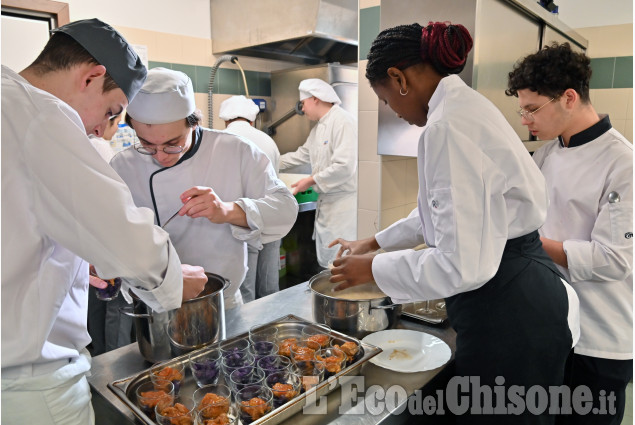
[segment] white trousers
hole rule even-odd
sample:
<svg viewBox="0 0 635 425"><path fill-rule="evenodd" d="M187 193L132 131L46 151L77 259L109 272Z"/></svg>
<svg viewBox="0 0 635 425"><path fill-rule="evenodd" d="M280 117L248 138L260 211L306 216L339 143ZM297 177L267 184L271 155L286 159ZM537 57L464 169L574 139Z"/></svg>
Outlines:
<svg viewBox="0 0 635 425"><path fill-rule="evenodd" d="M38 376L22 377L15 379L2 379L1 404L1 420L3 424L73 425L94 425L95 421L91 400L90 388L86 378L86 374L90 368L90 357L87 351L83 350L78 359L52 372Z"/></svg>

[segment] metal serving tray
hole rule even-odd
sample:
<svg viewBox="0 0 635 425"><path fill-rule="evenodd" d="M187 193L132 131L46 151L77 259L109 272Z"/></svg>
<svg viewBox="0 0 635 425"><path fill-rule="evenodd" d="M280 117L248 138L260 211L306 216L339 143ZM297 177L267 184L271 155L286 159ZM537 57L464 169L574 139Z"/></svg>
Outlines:
<svg viewBox="0 0 635 425"><path fill-rule="evenodd" d="M445 301L441 299L430 301L430 306L434 311L435 313L431 315L419 314L417 310L425 306L425 302L419 302L402 304L402 315L421 321L432 324L443 324L447 319L447 313L445 307ZM439 303L443 303L443 308L439 308Z"/></svg>
<svg viewBox="0 0 635 425"><path fill-rule="evenodd" d="M352 364L308 391L299 395L285 404L252 423L253 425L265 424L272 425L281 423L295 414L301 411L307 402L307 396L311 400L315 400L322 396L330 393L340 386L340 378L347 375L351 376L358 375L362 365L383 350L336 331L331 331L330 335L337 338L358 343L363 351L362 356ZM145 424L156 425L137 405L135 391L138 386L150 380L150 369L148 368L138 374L109 383L108 388L129 407L138 419ZM278 327L278 340L294 337L300 338L302 329L306 326L317 326L317 323L308 321L293 315L288 315L262 325L263 329L270 327ZM188 363L189 354L201 352L210 347L205 347L165 362L166 366L171 366L181 363L185 365L185 378L179 393L181 398L191 398L192 394L198 387L191 373ZM238 340L248 338L248 331L220 342L221 347L233 343Z"/></svg>

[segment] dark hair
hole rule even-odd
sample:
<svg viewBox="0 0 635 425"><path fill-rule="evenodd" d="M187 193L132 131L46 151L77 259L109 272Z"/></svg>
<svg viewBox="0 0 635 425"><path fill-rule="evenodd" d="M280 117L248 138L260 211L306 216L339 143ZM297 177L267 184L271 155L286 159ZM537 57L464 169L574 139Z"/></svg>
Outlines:
<svg viewBox="0 0 635 425"><path fill-rule="evenodd" d="M202 114L200 110L195 110L194 112L185 118L185 123L188 128L192 128L198 125L201 125L203 119ZM131 119L135 119L130 116L127 112L124 120L129 127L134 128L132 124Z"/></svg>
<svg viewBox="0 0 635 425"><path fill-rule="evenodd" d="M387 29L381 32L373 42L367 57L366 77L372 84L388 77L387 70L391 67L395 67L401 70L420 63L428 62L442 75L458 74L464 69L468 54L474 44L467 29L459 24L455 25L441 22L430 22L427 27L423 27L416 23L409 25L403 25Z"/></svg>
<svg viewBox="0 0 635 425"><path fill-rule="evenodd" d="M29 67L40 76L50 72L70 69L75 66L86 63L101 65L93 56L71 37L67 34L58 32L53 34L42 51ZM102 89L104 93L115 89L119 87L106 71Z"/></svg>
<svg viewBox="0 0 635 425"><path fill-rule="evenodd" d="M513 71L508 74L508 89L504 92L509 96L518 97L518 90L528 89L541 95L558 98L569 88L574 89L579 95L582 103L590 103L589 90L589 84L592 73L590 65L590 60L585 54L572 51L569 43L559 44L555 42L550 46L546 46L537 52L524 58L519 62L515 64Z"/></svg>

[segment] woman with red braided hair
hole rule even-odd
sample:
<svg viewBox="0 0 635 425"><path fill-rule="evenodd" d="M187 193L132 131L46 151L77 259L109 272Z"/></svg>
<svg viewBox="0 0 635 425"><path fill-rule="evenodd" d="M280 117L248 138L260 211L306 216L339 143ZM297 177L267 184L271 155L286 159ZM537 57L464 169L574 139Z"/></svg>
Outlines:
<svg viewBox="0 0 635 425"><path fill-rule="evenodd" d="M578 299L542 247L537 231L545 220L548 202L544 179L516 134L498 109L484 97L466 85L457 75L464 67L473 44L470 34L463 26L436 22L423 27L417 24L394 27L381 32L373 43L368 56L366 75L379 100L385 102L404 120L423 129L418 146L419 206L408 216L370 238L357 241L336 240L341 246L334 264L332 282L341 282L339 289L375 280L380 288L397 303L445 298L449 319L457 334L455 358L431 385L445 389L446 413L457 414L455 422L463 424L554 424L547 405L534 404L528 411L524 398L535 385L541 391L563 384L566 359L579 336ZM494 402L481 402L482 386L505 389L504 397L495 392ZM456 386L445 386L452 376L472 377L458 395ZM424 242L430 248L417 251L410 249ZM471 394L469 408L463 403L466 393ZM374 254L381 247L386 253ZM459 399L464 409L456 408Z"/></svg>

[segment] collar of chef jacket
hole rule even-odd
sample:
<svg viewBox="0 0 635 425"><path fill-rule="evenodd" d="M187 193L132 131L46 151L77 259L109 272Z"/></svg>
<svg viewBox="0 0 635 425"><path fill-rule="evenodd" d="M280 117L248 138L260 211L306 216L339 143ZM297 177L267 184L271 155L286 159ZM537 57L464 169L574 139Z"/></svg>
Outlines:
<svg viewBox="0 0 635 425"><path fill-rule="evenodd" d="M599 122L584 130L572 136L571 136L568 147L569 148L580 146L597 139L612 128L612 126L608 115L603 115ZM559 136L560 146L565 148L563 140L561 136Z"/></svg>

